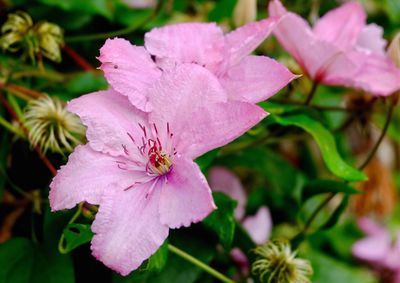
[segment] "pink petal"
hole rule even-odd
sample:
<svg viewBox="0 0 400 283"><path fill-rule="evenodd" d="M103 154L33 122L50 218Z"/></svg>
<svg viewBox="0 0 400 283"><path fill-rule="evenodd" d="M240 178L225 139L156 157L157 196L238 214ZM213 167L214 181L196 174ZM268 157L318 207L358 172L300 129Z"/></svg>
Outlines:
<svg viewBox="0 0 400 283"><path fill-rule="evenodd" d="M183 23L166 26L161 28L155 28L145 34L145 47L151 54L156 56L158 64L164 69L172 67L180 63L195 63L206 67L211 70L216 70L218 66L224 58L224 48L225 48L222 30L213 23Z"/></svg>
<svg viewBox="0 0 400 283"><path fill-rule="evenodd" d="M269 239L272 229L272 220L269 209L265 206L261 207L254 216L248 216L243 222L243 226L248 232L251 237L255 243L260 245L264 243Z"/></svg>
<svg viewBox="0 0 400 283"><path fill-rule="evenodd" d="M269 3L268 9L270 14L270 16L280 17L286 14L287 12L286 8L284 7L280 1L281 0L271 0Z"/></svg>
<svg viewBox="0 0 400 283"><path fill-rule="evenodd" d="M195 109L216 102L223 102L227 100L227 96L221 85L216 77L206 69L194 64L182 64L171 70L165 72L158 82L149 90L149 97L151 103L157 111L153 111L149 116L150 121L155 123L159 127L163 127L168 122L172 132L178 139L183 126L192 122L192 114ZM165 132L163 129L161 132Z"/></svg>
<svg viewBox="0 0 400 283"><path fill-rule="evenodd" d="M353 52L350 56L357 65L358 63L358 69L348 77L349 82L348 85L358 88L377 96L387 96L392 94L400 88L400 72L390 59L379 55L362 53L363 52Z"/></svg>
<svg viewBox="0 0 400 283"><path fill-rule="evenodd" d="M234 175L231 171L228 170L223 167L217 167L210 168L209 175L209 180L210 186L213 191L222 192L226 194L238 202L235 211L235 215L236 219L240 220L244 217L246 203L247 201L247 197L240 181L238 177Z"/></svg>
<svg viewBox="0 0 400 283"><path fill-rule="evenodd" d="M292 55L307 74L313 79L324 82L332 81L338 77L352 72L355 68L353 62L336 46L328 42L316 38L312 32L307 22L295 14L291 13L286 13L279 22L274 32L282 46ZM272 1L269 7L271 15L277 11L281 11L281 4L277 1Z"/></svg>
<svg viewBox="0 0 400 283"><path fill-rule="evenodd" d="M261 21L250 23L235 30L229 33L225 37L226 43L229 56L230 59L229 66L232 66L236 64L243 58L248 55L268 37L274 28L277 22L277 18L269 18Z"/></svg>
<svg viewBox="0 0 400 283"><path fill-rule="evenodd" d="M104 45L100 50L100 55L99 59L102 63L101 68L103 71L108 82L115 90L128 97L132 104L140 109L140 110L147 111L151 110L147 102L147 98L142 90L147 87L159 77L161 72L152 60L149 53L142 47L135 46L125 39L117 38L113 39L108 39Z"/></svg>
<svg viewBox="0 0 400 283"><path fill-rule="evenodd" d="M87 132L87 137L90 145L95 151L99 151L115 156L119 155L124 156L124 152L123 145L133 152L137 152L136 147L132 142L127 133L135 136L142 133L137 123L147 124L146 114L137 109L129 103L128 99L112 90L102 91L85 95L70 101L68 105L68 110L80 116L82 123L88 127Z"/></svg>
<svg viewBox="0 0 400 283"><path fill-rule="evenodd" d="M165 184L162 189L159 209L161 217L161 222L171 228L178 228L182 226L188 227L191 223L195 223L203 219L212 211L216 208L212 198L211 191L204 176L197 165L192 161L182 157L176 157L173 162L173 169L168 175Z"/></svg>
<svg viewBox="0 0 400 283"><path fill-rule="evenodd" d="M344 4L338 8L332 10L323 16L316 24L314 28L314 32L317 37L322 40L325 40L334 44L343 50L351 49L357 41L359 35L366 22L366 15L360 3L354 2L351 2Z"/></svg>
<svg viewBox="0 0 400 283"><path fill-rule="evenodd" d="M383 233L387 233L386 229L381 225L367 217L362 217L357 220L358 227L366 234L369 236L371 236L378 235Z"/></svg>
<svg viewBox="0 0 400 283"><path fill-rule="evenodd" d="M267 116L266 112L256 105L242 102L228 102L226 103L217 103L206 106L195 111L186 119L187 123L183 128L177 142L177 151L193 159L213 149L224 145L232 141L243 134L258 123Z"/></svg>
<svg viewBox="0 0 400 283"><path fill-rule="evenodd" d="M108 155L94 151L87 145L82 146L77 146L74 151L69 157L68 163L60 169L50 185L51 188L49 197L52 210L59 210L74 207L78 202L86 201L92 204L99 204L103 192L112 187L125 188L134 183L136 178L145 173L134 173L125 171L118 168L117 159Z"/></svg>
<svg viewBox="0 0 400 283"><path fill-rule="evenodd" d="M267 99L275 94L298 76L291 73L285 66L270 58L263 56L247 56L239 62L240 63L228 69L228 70L225 76L220 79L221 83L228 94L230 99L235 100L256 103Z"/></svg>
<svg viewBox="0 0 400 283"><path fill-rule="evenodd" d="M249 270L249 261L246 255L238 248L233 248L230 253L231 256L240 269L243 274L248 274Z"/></svg>
<svg viewBox="0 0 400 283"><path fill-rule="evenodd" d="M376 53L377 54L384 55L385 53L385 48L387 44L387 42L383 37L383 28L375 24L369 24L363 28L360 34L359 34L356 47L368 52Z"/></svg>
<svg viewBox="0 0 400 283"><path fill-rule="evenodd" d="M157 186L151 191L152 182L148 182L137 186L126 191L115 188L109 188L105 192L101 202L100 207L92 226L92 230L95 234L92 240L91 248L94 256L106 265L116 271L125 276L140 266L144 260L150 257L161 246L168 235L169 228L160 222L160 216L158 210L161 189Z"/></svg>
<svg viewBox="0 0 400 283"><path fill-rule="evenodd" d="M353 255L359 259L375 264L383 264L387 256L390 251L390 244L391 240L389 234L381 234L377 235L371 236L357 242L353 245L352 250Z"/></svg>

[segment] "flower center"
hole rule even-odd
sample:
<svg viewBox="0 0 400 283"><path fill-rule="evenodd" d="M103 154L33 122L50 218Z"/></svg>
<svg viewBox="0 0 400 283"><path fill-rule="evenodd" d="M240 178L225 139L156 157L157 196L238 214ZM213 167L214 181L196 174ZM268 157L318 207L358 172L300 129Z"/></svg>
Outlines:
<svg viewBox="0 0 400 283"><path fill-rule="evenodd" d="M148 152L148 159L149 159L147 167L151 172L159 175L163 175L169 172L169 171L172 166L172 161L170 156L163 149L158 139L157 141L149 140L150 144L152 144L149 149Z"/></svg>

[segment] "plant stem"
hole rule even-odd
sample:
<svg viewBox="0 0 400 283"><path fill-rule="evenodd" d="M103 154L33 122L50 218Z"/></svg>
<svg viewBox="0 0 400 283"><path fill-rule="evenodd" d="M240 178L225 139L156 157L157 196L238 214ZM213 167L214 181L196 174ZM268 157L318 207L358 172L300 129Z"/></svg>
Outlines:
<svg viewBox="0 0 400 283"><path fill-rule="evenodd" d="M66 42L77 42L84 41L99 40L103 40L109 38L115 37L128 34L133 32L141 28L150 21L153 20L161 9L163 5L164 0L158 0L156 6L150 15L142 22L138 24L127 27L119 30L108 32L94 34L80 35L75 36L65 37Z"/></svg>
<svg viewBox="0 0 400 283"><path fill-rule="evenodd" d="M234 281L230 279L221 273L207 265L195 258L189 254L170 244L168 244L168 250L173 253L177 255L195 265L219 280L222 282L229 283L234 283Z"/></svg>
<svg viewBox="0 0 400 283"><path fill-rule="evenodd" d="M67 254L68 252L64 246L64 240L65 238L64 233L63 231L60 237L58 245L58 249L61 254ZM83 203L80 203L77 210L68 223L69 224L70 224L74 223L77 218L81 215Z"/></svg>
<svg viewBox="0 0 400 283"><path fill-rule="evenodd" d="M74 50L70 47L68 45L64 45L63 49L76 63L78 65L84 70L87 71L91 71L93 72L97 70L88 62Z"/></svg>
<svg viewBox="0 0 400 283"><path fill-rule="evenodd" d="M309 105L315 94L318 86L318 84L315 80L312 85L311 89L304 103L304 105Z"/></svg>
<svg viewBox="0 0 400 283"><path fill-rule="evenodd" d="M397 103L398 98L395 94L392 98L392 100L387 114L385 123L380 136L379 137L376 143L365 160L359 168L360 170L364 169L375 155L379 147L385 136L390 124L393 115L394 109Z"/></svg>

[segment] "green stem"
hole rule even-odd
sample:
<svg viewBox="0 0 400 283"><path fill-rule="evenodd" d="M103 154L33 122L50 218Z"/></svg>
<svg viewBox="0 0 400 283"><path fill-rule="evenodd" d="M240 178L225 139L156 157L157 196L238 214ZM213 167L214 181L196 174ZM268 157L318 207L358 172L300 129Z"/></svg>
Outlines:
<svg viewBox="0 0 400 283"><path fill-rule="evenodd" d="M158 0L156 6L150 15L142 22L138 24L127 27L119 30L108 32L94 34L80 35L75 36L65 37L66 42L72 43L73 42L87 41L96 40L103 40L109 38L115 37L128 34L133 32L141 28L156 17L163 5L164 0Z"/></svg>
<svg viewBox="0 0 400 283"><path fill-rule="evenodd" d="M364 169L375 155L379 147L385 136L390 124L393 115L394 109L397 103L397 96L393 96L392 101L391 103L387 114L385 123L380 136L377 141L373 148L365 160L359 168L360 170Z"/></svg>
<svg viewBox="0 0 400 283"><path fill-rule="evenodd" d="M2 117L0 115L0 125L4 127L6 129L13 133L17 136L21 138L24 138L24 136L22 132L17 128L7 121Z"/></svg>
<svg viewBox="0 0 400 283"><path fill-rule="evenodd" d="M68 252L64 246L64 238L65 240L64 232L62 232L58 245L58 249L61 254L67 254ZM81 215L82 209L82 205L84 204L79 204L78 208L77 210L68 223L69 224L70 224L74 223L77 218Z"/></svg>
<svg viewBox="0 0 400 283"><path fill-rule="evenodd" d="M197 259L189 254L170 244L168 246L168 250L173 253L177 255L205 271L222 282L229 283L234 283L234 281L230 279L221 273L207 265Z"/></svg>
<svg viewBox="0 0 400 283"><path fill-rule="evenodd" d="M304 103L304 105L309 105L315 94L318 86L318 84L315 80L312 85L311 89Z"/></svg>

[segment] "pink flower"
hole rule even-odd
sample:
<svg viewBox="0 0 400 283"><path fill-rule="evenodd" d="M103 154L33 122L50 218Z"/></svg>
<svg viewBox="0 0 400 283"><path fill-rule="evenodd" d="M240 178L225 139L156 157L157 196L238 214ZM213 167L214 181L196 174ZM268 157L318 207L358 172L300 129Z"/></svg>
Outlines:
<svg viewBox="0 0 400 283"><path fill-rule="evenodd" d="M272 229L272 221L269 209L265 206L260 207L256 214L253 216L245 216L245 209L247 201L247 197L243 187L240 181L233 173L222 167L214 167L210 169L209 176L210 187L214 191L222 192L229 196L233 199L237 201L237 206L235 210L235 218L240 221L254 242L259 245L264 244L269 239ZM243 274L247 274L249 271L249 263L246 255L238 248L233 248L231 251L231 256L240 267Z"/></svg>
<svg viewBox="0 0 400 283"><path fill-rule="evenodd" d="M260 207L256 214L253 216L245 216L245 210L247 201L247 197L243 187L240 181L233 173L222 167L214 167L210 169L209 176L210 187L214 191L222 192L229 196L233 199L237 201L237 206L235 210L235 218L239 221L241 221L244 227L248 232L251 237L256 244L263 244L268 240L272 229L272 221L269 209L265 206Z"/></svg>
<svg viewBox="0 0 400 283"><path fill-rule="evenodd" d="M102 63L101 67L110 85L118 92L127 96L134 105L143 111L151 111L151 106L147 100L146 94L141 90L150 84L160 76L162 72L174 67L179 64L188 63L195 63L206 68L218 77L220 82L228 94L229 100L242 101L255 103L266 99L273 95L285 86L296 77L286 67L274 60L265 56L252 56L248 55L269 35L276 23L276 19L272 18L267 20L251 23L224 35L221 29L213 23L191 23L177 24L151 30L145 36L145 47L134 46L127 41L119 38L107 40L105 44L101 49L99 59Z"/></svg>
<svg viewBox="0 0 400 283"><path fill-rule="evenodd" d="M216 78L205 69L193 64L184 64L172 70L163 73L155 83L147 89L147 94L154 109L151 113L142 112L130 104L128 99L113 90L102 91L85 95L71 101L67 108L78 115L87 127L88 144L77 147L70 156L67 164L60 169L50 185L50 203L52 210L70 209L83 200L100 206L92 227L94 233L91 248L95 257L111 268L124 275L139 267L141 263L155 252L168 236L169 228L176 228L200 221L210 213L215 207L207 181L196 164L192 160L210 150L223 145L238 137L265 117L266 113L256 105L242 102L227 102L227 95Z"/></svg>
<svg viewBox="0 0 400 283"><path fill-rule="evenodd" d="M366 262L372 266L381 276L385 277L388 282L397 283L400 278L400 232L398 232L394 240L388 230L368 218L361 218L358 222L360 228L366 233L367 237L355 243L352 248L352 252L355 257Z"/></svg>
<svg viewBox="0 0 400 283"><path fill-rule="evenodd" d="M283 16L282 20L278 24L274 32L281 44L295 59L309 77L316 81L331 85L341 85L359 88L372 94L385 96L391 94L399 88L399 71L385 54L384 49L387 42L382 38L383 32L382 28L374 24L366 25L366 15L360 3L352 2L347 3L329 12L318 20L313 28L302 18L291 12L287 12L279 0L272 0L269 5L270 16Z"/></svg>

